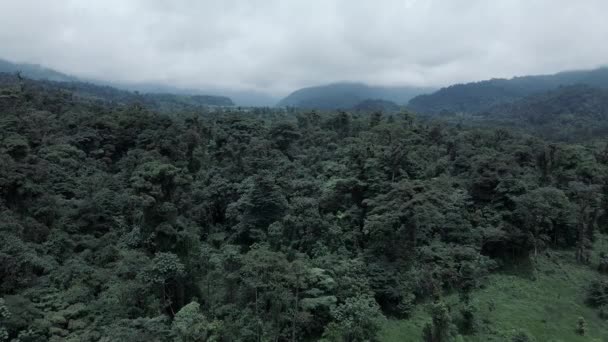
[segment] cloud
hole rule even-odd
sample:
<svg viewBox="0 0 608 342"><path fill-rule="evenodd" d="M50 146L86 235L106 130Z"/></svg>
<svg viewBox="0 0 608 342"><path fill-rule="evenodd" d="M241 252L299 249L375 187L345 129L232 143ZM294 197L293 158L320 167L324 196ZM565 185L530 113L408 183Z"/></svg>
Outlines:
<svg viewBox="0 0 608 342"><path fill-rule="evenodd" d="M570 1L564 0L395 0L373 1L324 0L258 1L234 0L89 0L21 0L0 2L0 56L12 60L37 63L80 76L126 82L161 82L183 87L255 90L277 95L284 94L298 87L343 80L364 81L372 84L437 86L496 77L555 72L568 69L590 68L607 63L608 2L601 0Z"/></svg>

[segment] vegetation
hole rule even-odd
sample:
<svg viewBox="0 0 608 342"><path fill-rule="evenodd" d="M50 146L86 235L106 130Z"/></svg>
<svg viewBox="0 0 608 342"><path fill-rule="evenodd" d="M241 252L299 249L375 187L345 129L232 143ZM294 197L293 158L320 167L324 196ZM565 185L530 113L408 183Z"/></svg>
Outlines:
<svg viewBox="0 0 608 342"><path fill-rule="evenodd" d="M365 100L372 99L383 100L397 103L402 105L406 103L415 96L432 91L430 88L406 87L386 87L370 86L359 83L336 83L323 86L312 87L300 89L292 93L283 99L278 103L278 107L294 107L302 109L316 109L327 110L342 109L346 110L355 107Z"/></svg>
<svg viewBox="0 0 608 342"><path fill-rule="evenodd" d="M0 58L0 73L15 73L20 72L22 75L31 79L40 80L45 80L61 82L77 82L78 78L38 65L21 63L17 64Z"/></svg>
<svg viewBox="0 0 608 342"><path fill-rule="evenodd" d="M482 112L494 106L516 101L525 97L553 90L561 86L583 84L593 87L608 88L608 68L603 67L595 70L562 72L557 74L551 75L516 77L511 79L493 79L485 81L453 85L439 90L431 94L420 95L410 100L408 107L412 110L424 114L460 113L462 112L472 114Z"/></svg>
<svg viewBox="0 0 608 342"><path fill-rule="evenodd" d="M606 141L588 144L548 141L507 128L474 128L420 120L407 111L396 114L298 111L192 106L179 110L159 109L144 102L114 101L49 81L32 81L3 76L0 85L0 315L0 339L20 341L383 341L405 332L401 340L427 341L484 340L543 341L568 336L568 341L605 337L606 323L600 316L604 307L606 275L601 273L605 246L608 167Z"/></svg>
<svg viewBox="0 0 608 342"><path fill-rule="evenodd" d="M597 278L597 274L592 267L583 267L576 259L574 251L552 250L538 256L536 263L520 262L505 266L490 275L482 288L473 292L468 306L473 306L477 323L476 331L472 334L463 333L457 337L466 342L511 341L562 341L566 342L603 341L608 339L608 321L602 317L598 309L589 305L587 301L587 292L590 286ZM427 301L419 304L408 320L389 319L385 321L379 335L380 341L419 341L426 324L432 322L431 309L432 302ZM462 309L466 307L457 294L449 294L443 299L449 309L452 321L461 326L465 318ZM576 330L579 317L583 317L587 328L585 336L579 335ZM602 244L596 242L595 248L600 249ZM592 265L598 261L594 255Z"/></svg>
<svg viewBox="0 0 608 342"><path fill-rule="evenodd" d="M588 141L596 137L605 136L608 132L608 90L581 85L560 87L555 90L527 97L510 104L499 105L489 109L482 114L486 120L492 120L494 124L500 124L520 127L527 130L531 133L539 134L548 139L560 141Z"/></svg>
<svg viewBox="0 0 608 342"><path fill-rule="evenodd" d="M199 110L203 107L210 106L233 106L234 104L230 98L220 96L198 95L180 95L164 93L143 93L121 90L108 86L100 85L92 83L82 82L72 78L61 78L51 76L57 72L51 71L50 75L44 74L40 75L41 80L33 81L27 79L23 79L23 76L29 76L32 72L20 72L16 74L2 73L2 60L0 60L0 86L9 87L14 84L21 78L20 82L31 88L42 88L39 90L62 90L64 95L82 101L97 102L107 104L121 105L134 104L144 106L149 109L169 114L175 112Z"/></svg>
<svg viewBox="0 0 608 342"><path fill-rule="evenodd" d="M391 113L395 113L400 110L400 106L391 101L376 99L367 99L354 106L352 109L355 111L360 111L368 113L377 112Z"/></svg>

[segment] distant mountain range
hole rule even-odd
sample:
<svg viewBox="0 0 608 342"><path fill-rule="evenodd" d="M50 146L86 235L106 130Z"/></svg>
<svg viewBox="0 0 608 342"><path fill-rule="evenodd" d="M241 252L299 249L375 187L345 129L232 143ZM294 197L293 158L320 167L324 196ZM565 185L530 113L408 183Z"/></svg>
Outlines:
<svg viewBox="0 0 608 342"><path fill-rule="evenodd" d="M78 81L54 81L46 79L41 79L33 80L27 77L19 80L14 72L8 73L0 72L0 85L11 87L15 87L20 83L29 87L42 88L54 91L60 90L80 99L86 100L99 103L127 105L136 104L141 105L151 110L162 112L170 113L178 111L190 111L209 106L233 106L234 104L229 98L218 96L196 95L185 95L165 93L141 93L118 89L113 87ZM22 71L22 76L29 76L29 75Z"/></svg>
<svg viewBox="0 0 608 342"><path fill-rule="evenodd" d="M102 86L108 86L119 89L144 93L165 94L169 94L191 96L203 96L203 98L211 99L215 97L227 97L233 105L248 106L274 106L278 100L278 98L255 91L236 90L228 89L210 89L206 90L190 89L185 89L162 84L150 83L124 83L75 77L40 65L24 63L17 63L0 59L0 73L14 73L19 72L25 77L36 80L45 80L61 82L82 82L94 84ZM218 103L215 99L213 102Z"/></svg>
<svg viewBox="0 0 608 342"><path fill-rule="evenodd" d="M68 82L81 81L77 78L36 64L18 63L14 63L6 60L0 59L0 72L5 73L13 73L20 72L25 77L37 80L46 80L62 82Z"/></svg>
<svg viewBox="0 0 608 342"><path fill-rule="evenodd" d="M363 101L372 99L389 101L399 104L406 104L409 100L415 96L432 91L434 90L430 88L408 87L388 87L372 86L361 83L355 83L345 82L320 86L304 88L297 90L286 97L279 102L277 106L284 107L294 107L306 109L321 109L325 110L340 109L350 109L356 106Z"/></svg>
<svg viewBox="0 0 608 342"><path fill-rule="evenodd" d="M602 88L608 88L608 68L604 67L592 70L563 72L551 75L517 77L510 79L494 79L478 82L453 85L439 90L431 94L417 96L409 101L408 108L416 112L424 114L438 114L442 112L456 112L475 113L483 111L500 104L512 102L530 95L537 94L555 89L562 86L581 84Z"/></svg>
<svg viewBox="0 0 608 342"><path fill-rule="evenodd" d="M0 59L0 72L11 73L21 72L23 76L31 79L70 83L80 83L79 89L89 88L93 85L100 86L107 86L132 92L137 91L148 97L163 98L163 103L172 103L167 108L173 108L175 103L179 106L195 106L206 105L273 106L328 110L342 109L346 110L391 111L406 104L408 109L420 114L440 114L461 113L478 114L495 110L502 105L516 102L527 97L555 90L562 86L582 84L597 88L608 88L608 66L592 70L562 72L550 75L525 76L508 79L492 79L484 81L452 85L441 89L417 87L393 87L373 86L362 83L345 82L305 88L294 91L282 100L260 92L216 88L204 90L185 89L163 84L145 83L121 83L109 81L83 79L35 64L16 63ZM130 96L123 94L112 98Z"/></svg>

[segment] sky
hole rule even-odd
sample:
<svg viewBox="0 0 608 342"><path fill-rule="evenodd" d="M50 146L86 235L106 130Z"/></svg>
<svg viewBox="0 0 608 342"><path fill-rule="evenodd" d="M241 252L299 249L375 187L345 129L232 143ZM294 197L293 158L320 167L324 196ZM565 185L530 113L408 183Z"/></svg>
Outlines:
<svg viewBox="0 0 608 342"><path fill-rule="evenodd" d="M442 86L497 77L550 73L566 70L591 68L608 64L608 0L289 0L0 0L0 58L44 65L76 76L120 82L153 82L188 88L220 88L257 91L278 96L302 87L341 81L358 81L376 85Z"/></svg>

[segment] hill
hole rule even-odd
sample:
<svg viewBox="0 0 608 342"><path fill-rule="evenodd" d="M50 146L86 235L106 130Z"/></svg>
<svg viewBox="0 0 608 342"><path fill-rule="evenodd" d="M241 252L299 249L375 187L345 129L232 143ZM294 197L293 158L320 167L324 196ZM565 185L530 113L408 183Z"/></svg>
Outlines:
<svg viewBox="0 0 608 342"><path fill-rule="evenodd" d="M400 110L400 106L395 103L391 101L384 100L378 99L367 99L355 105L352 109L356 111L371 112L396 112Z"/></svg>
<svg viewBox="0 0 608 342"><path fill-rule="evenodd" d="M603 136L608 133L608 89L597 88L584 85L563 86L545 93L535 94L513 102L494 106L480 113L482 118L498 123L521 127L542 135L546 138L562 140L586 140Z"/></svg>
<svg viewBox="0 0 608 342"><path fill-rule="evenodd" d="M486 110L491 107L499 104L511 102L533 94L544 92L566 85L583 84L591 86L604 88L608 87L608 68L604 67L592 70L563 72L552 75L529 76L517 77L510 79L494 79L478 82L454 85L441 89L434 93L415 97L409 101L408 108L419 113L428 114L437 114L444 111L451 112L457 112L474 113Z"/></svg>
<svg viewBox="0 0 608 342"><path fill-rule="evenodd" d="M323 109L327 110L336 109L350 109L366 99L378 99L390 101L400 104L406 104L412 97L432 90L427 88L405 87L387 87L371 86L361 83L350 83L346 82L299 89L292 93L280 101L277 106L282 107L293 107L309 109Z"/></svg>
<svg viewBox="0 0 608 342"><path fill-rule="evenodd" d="M73 86L63 85L64 88L77 89L89 88L87 92L94 92L96 97L103 97L111 96L114 101L116 97L124 99L133 96L125 93L124 91L145 93L148 98L158 97L155 101L162 99L171 103L182 103L182 105L211 105L226 106L238 104L243 106L256 105L270 106L276 103L276 99L259 92L216 89L210 89L208 93L198 89L184 89L167 85L151 83L128 83L114 82L106 80L90 79L81 78L63 73L40 65L13 62L0 58L0 73L14 74L19 72L22 76L34 80L64 82L72 82L79 83ZM233 102L234 98L219 94L233 95L237 99ZM99 87L93 91L93 86ZM101 92L106 95L99 96ZM109 89L116 89L118 92Z"/></svg>
<svg viewBox="0 0 608 342"><path fill-rule="evenodd" d="M150 93L142 94L91 83L76 81L63 82L47 80L34 80L26 79L19 81L15 74L0 73L0 85L11 86L16 86L20 81L25 86L48 90L59 90L70 93L73 97L110 104L120 104L124 105L133 104L137 104L142 105L149 109L164 112L192 110L205 106L233 106L234 104L230 98L219 96L197 95L183 95L163 93Z"/></svg>
<svg viewBox="0 0 608 342"><path fill-rule="evenodd" d="M79 81L78 78L36 64L18 63L14 63L0 58L0 73L15 73L20 72L25 77L37 80L45 80L65 82Z"/></svg>

